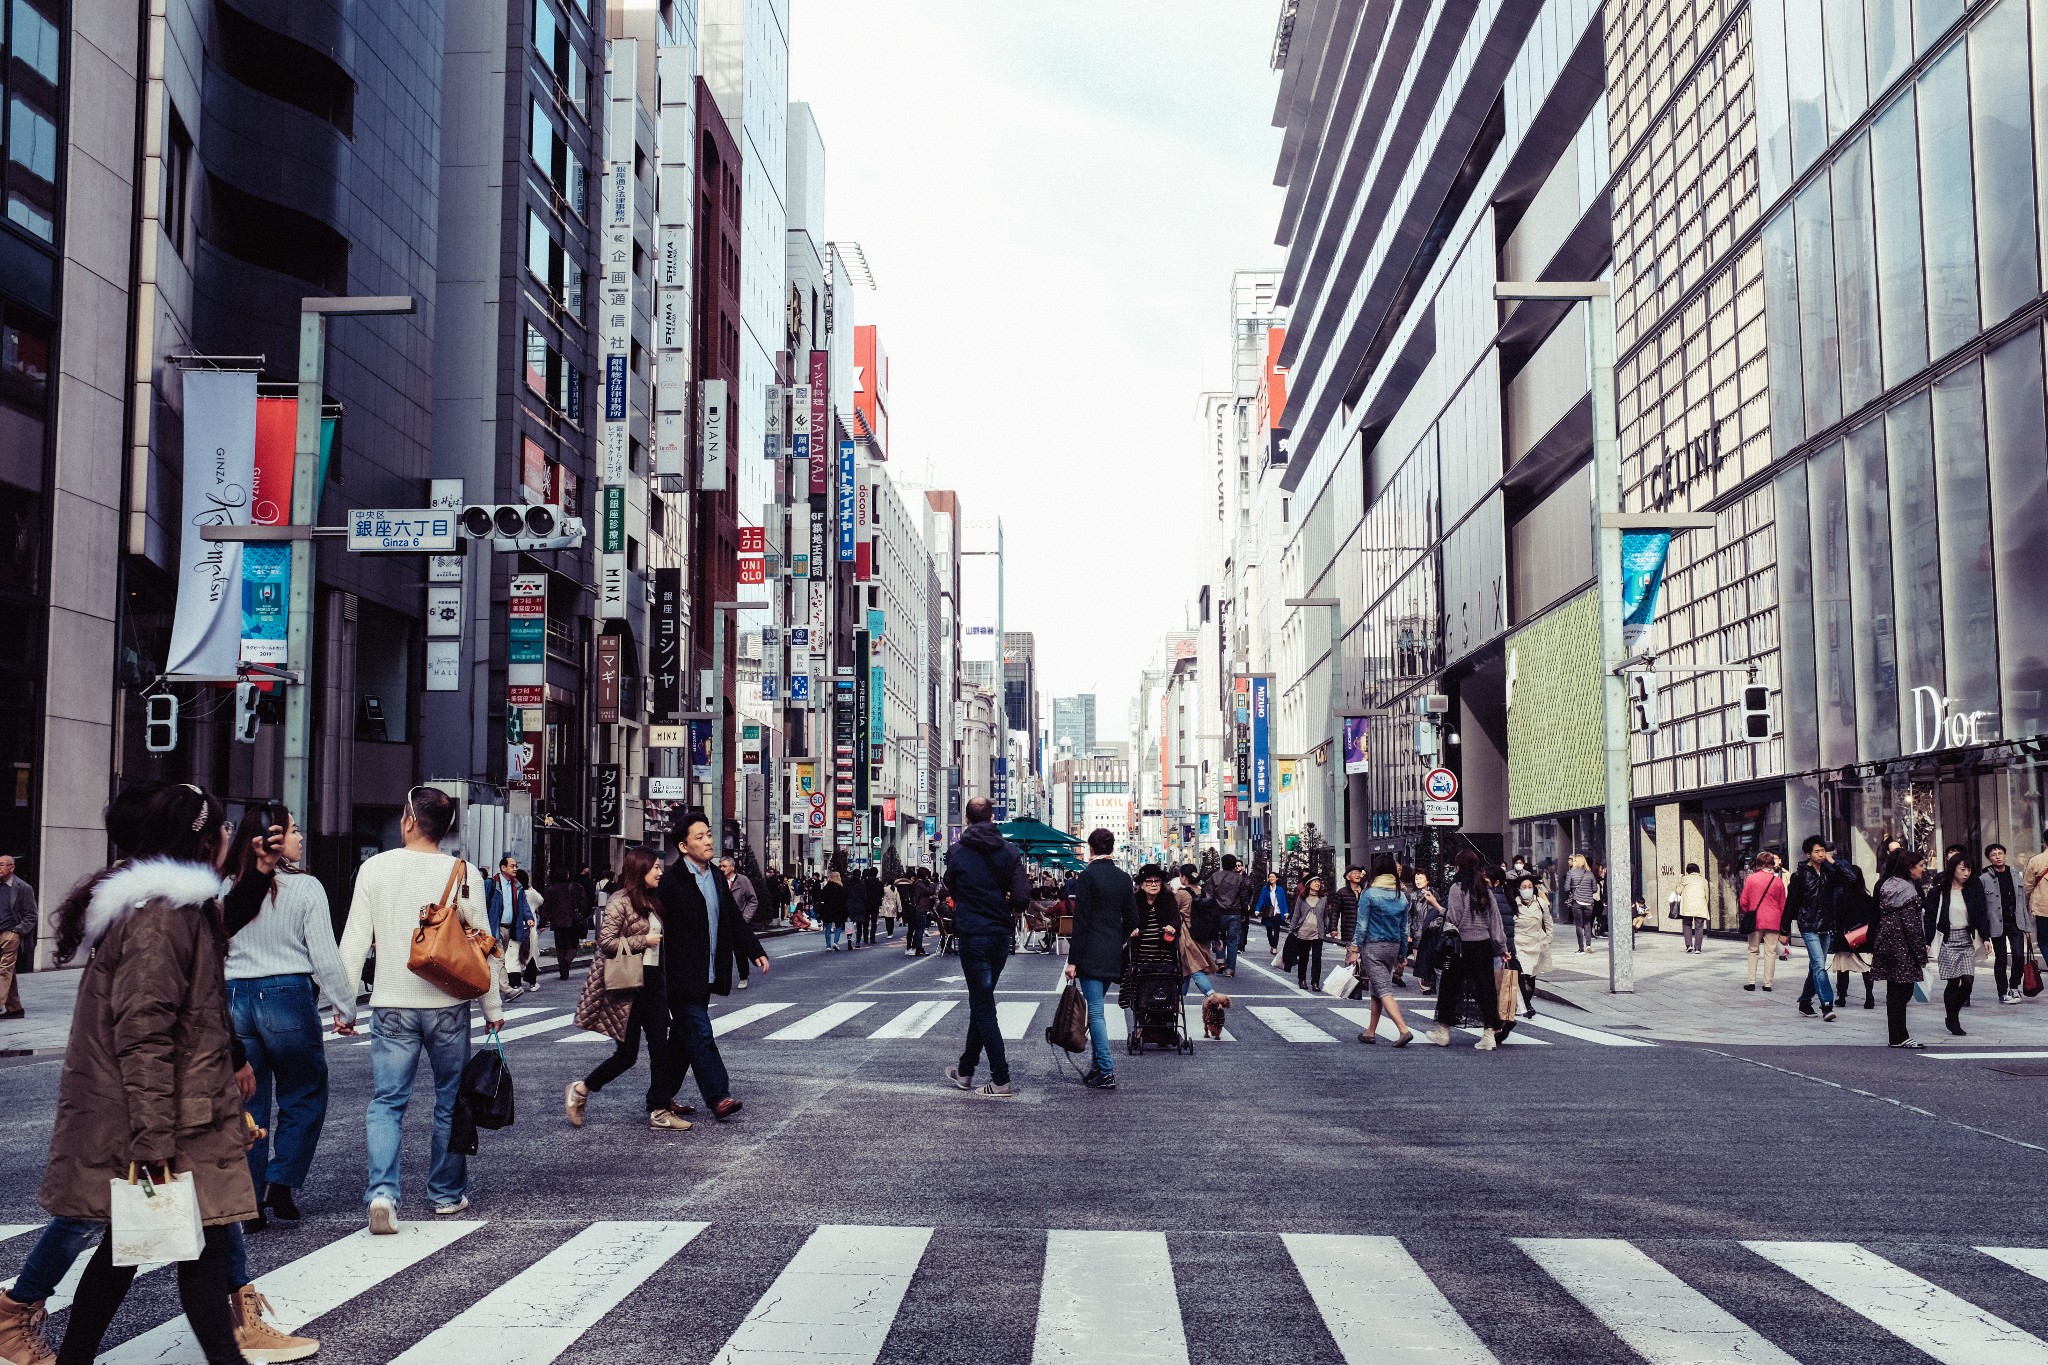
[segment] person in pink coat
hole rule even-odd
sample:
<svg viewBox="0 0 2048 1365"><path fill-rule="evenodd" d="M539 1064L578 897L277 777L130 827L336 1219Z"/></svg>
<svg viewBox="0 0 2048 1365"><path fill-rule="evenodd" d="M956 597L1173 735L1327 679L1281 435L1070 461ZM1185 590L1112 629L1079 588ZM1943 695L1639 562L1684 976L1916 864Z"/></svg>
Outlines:
<svg viewBox="0 0 2048 1365"><path fill-rule="evenodd" d="M1786 903L1786 884L1775 871L1775 860L1770 853L1760 853L1754 861L1754 870L1745 878L1739 894L1739 907L1748 942L1748 964L1745 991L1755 991L1758 987L1758 968L1760 951L1763 965L1761 986L1766 993L1772 991Z"/></svg>

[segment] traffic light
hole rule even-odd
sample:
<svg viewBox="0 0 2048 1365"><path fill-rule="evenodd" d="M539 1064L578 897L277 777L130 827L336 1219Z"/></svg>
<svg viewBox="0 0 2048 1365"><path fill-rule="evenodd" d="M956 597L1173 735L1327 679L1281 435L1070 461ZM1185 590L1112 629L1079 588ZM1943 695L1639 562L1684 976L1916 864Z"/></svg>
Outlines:
<svg viewBox="0 0 2048 1365"><path fill-rule="evenodd" d="M172 752L177 748L178 738L179 700L175 694L164 692L149 695L145 699L145 747L147 752L160 754Z"/></svg>
<svg viewBox="0 0 2048 1365"><path fill-rule="evenodd" d="M1753 743L1767 742L1772 736L1773 729L1769 703L1770 689L1765 685L1749 684L1742 689L1743 739Z"/></svg>
<svg viewBox="0 0 2048 1365"><path fill-rule="evenodd" d="M1651 675L1640 672L1630 673L1631 715L1635 728L1646 734L1655 734L1659 727L1657 693Z"/></svg>
<svg viewBox="0 0 2048 1365"><path fill-rule="evenodd" d="M259 725L258 702L260 691L255 683L247 680L236 683L233 737L239 743L252 744L256 742Z"/></svg>
<svg viewBox="0 0 2048 1365"><path fill-rule="evenodd" d="M553 504L479 504L465 507L461 512L460 523L463 533L473 539L491 541L496 550L528 550L569 548L581 545L586 532L580 518L565 516L561 506Z"/></svg>

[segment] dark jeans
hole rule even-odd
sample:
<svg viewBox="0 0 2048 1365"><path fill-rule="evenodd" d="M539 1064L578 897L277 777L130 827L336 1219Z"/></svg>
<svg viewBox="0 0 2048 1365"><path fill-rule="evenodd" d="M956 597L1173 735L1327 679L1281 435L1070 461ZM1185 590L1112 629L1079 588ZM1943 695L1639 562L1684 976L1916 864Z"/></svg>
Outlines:
<svg viewBox="0 0 2048 1365"><path fill-rule="evenodd" d="M960 1075L971 1078L986 1050L992 1080L999 1085L1007 1084L1010 1078L1005 1049L999 1027L994 992L1012 946L1008 935L961 936L958 952L967 987L970 1020L965 1047L959 1062Z"/></svg>
<svg viewBox="0 0 2048 1365"><path fill-rule="evenodd" d="M1889 1042L1893 1044L1903 1043L1908 1039L1907 1008L1913 999L1914 986L1913 982L1887 981L1886 1004Z"/></svg>
<svg viewBox="0 0 2048 1365"><path fill-rule="evenodd" d="M585 1078L584 1085L589 1093L594 1094L630 1070L637 1062L642 1034L647 1034L651 1073L655 1068L654 1058L659 1056L665 1044L665 1015L657 999L644 989L635 993L624 1036L615 1046L614 1052L598 1064ZM665 1105L675 1095L672 1087L667 1099L656 1100L651 1074L647 1099L650 1112Z"/></svg>
<svg viewBox="0 0 2048 1365"><path fill-rule="evenodd" d="M202 1253L197 1260L177 1263L177 1278L181 1306L208 1365L243 1365L244 1358L237 1345L230 1302L234 1240L239 1225L228 1224L205 1227ZM77 1286L58 1365L91 1365L98 1355L100 1344L140 1267L112 1265L110 1238L102 1241Z"/></svg>
<svg viewBox="0 0 2048 1365"><path fill-rule="evenodd" d="M1571 906L1571 917L1576 928L1577 942L1579 948L1582 952L1591 946L1596 934L1597 906L1590 904Z"/></svg>
<svg viewBox="0 0 2048 1365"><path fill-rule="evenodd" d="M686 1075L693 1071L700 1094L708 1108L730 1097L730 1080L717 1046L706 1003L687 1003L668 1000L664 1045L652 1049L654 1074L649 1093L649 1111L664 1108L673 1101Z"/></svg>
<svg viewBox="0 0 2048 1365"><path fill-rule="evenodd" d="M1242 916L1231 914L1220 916L1220 926L1223 945L1223 960L1221 964L1224 970L1234 973L1237 957L1244 931L1244 921Z"/></svg>
<svg viewBox="0 0 2048 1365"><path fill-rule="evenodd" d="M1461 1021L1464 993L1469 989L1477 995L1484 1026L1489 1029L1499 1029L1502 1023L1498 1010L1498 994L1493 975L1494 952L1489 940L1461 941L1459 954L1454 965L1440 977L1436 1020L1440 1024L1456 1027Z"/></svg>
<svg viewBox="0 0 2048 1365"><path fill-rule="evenodd" d="M569 979L576 952L580 946L581 932L575 929L557 929L553 931L559 978L565 981Z"/></svg>
<svg viewBox="0 0 2048 1365"><path fill-rule="evenodd" d="M313 981L309 975L284 975L262 978L230 980L227 984L231 1020L255 1074L256 1090L246 1110L257 1125L272 1135L257 1139L246 1156L259 1200L267 1182L296 1190L304 1186L322 1130L328 1102L328 1073ZM273 1096L277 1115L272 1123Z"/></svg>
<svg viewBox="0 0 2048 1365"><path fill-rule="evenodd" d="M918 955L925 954L924 939L926 928L926 916L920 911L911 911L906 915L906 920L909 948Z"/></svg>
<svg viewBox="0 0 2048 1365"><path fill-rule="evenodd" d="M1991 940L1994 948L1994 980L2001 1000L2008 993L2019 989L2026 959L2024 931L2017 924L2009 925L2006 934Z"/></svg>

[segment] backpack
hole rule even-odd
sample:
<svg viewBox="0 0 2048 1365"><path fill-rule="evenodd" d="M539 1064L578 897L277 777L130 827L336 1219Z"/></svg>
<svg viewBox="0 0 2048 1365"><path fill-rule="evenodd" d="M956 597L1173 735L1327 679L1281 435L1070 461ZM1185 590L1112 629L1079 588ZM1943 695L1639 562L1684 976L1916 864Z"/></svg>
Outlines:
<svg viewBox="0 0 2048 1365"><path fill-rule="evenodd" d="M1189 910L1190 930L1197 943L1208 944L1221 936L1221 911L1215 900L1204 891L1193 896Z"/></svg>

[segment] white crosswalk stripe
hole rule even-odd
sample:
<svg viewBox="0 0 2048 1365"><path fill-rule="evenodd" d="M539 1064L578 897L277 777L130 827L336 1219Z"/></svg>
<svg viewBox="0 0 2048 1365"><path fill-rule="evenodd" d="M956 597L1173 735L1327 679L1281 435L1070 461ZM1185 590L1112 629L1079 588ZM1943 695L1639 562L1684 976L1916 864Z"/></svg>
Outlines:
<svg viewBox="0 0 2048 1365"><path fill-rule="evenodd" d="M2037 1278L2048 1281L2048 1249L1979 1246L1976 1250L2000 1260Z"/></svg>
<svg viewBox="0 0 2048 1365"><path fill-rule="evenodd" d="M1249 1010L1252 1015L1270 1028L1285 1041L1292 1043L1336 1042L1336 1038L1308 1020L1291 1008L1274 1006L1250 1006Z"/></svg>
<svg viewBox="0 0 2048 1365"><path fill-rule="evenodd" d="M794 1041L819 1039L833 1029L871 1008L877 1002L869 1001L842 1001L829 1004L807 1016L769 1034L768 1041Z"/></svg>
<svg viewBox="0 0 2048 1365"><path fill-rule="evenodd" d="M522 1039L575 1027L574 1014L570 1012L530 1022L501 1030L498 1036L501 1042L513 1042Z"/></svg>
<svg viewBox="0 0 2048 1365"><path fill-rule="evenodd" d="M549 1365L709 1225L701 1222L600 1222L590 1225L541 1260L505 1282L398 1357L394 1365L445 1365L452 1361L488 1361L495 1365Z"/></svg>
<svg viewBox="0 0 2048 1365"><path fill-rule="evenodd" d="M1166 1238L1159 1232L1052 1230L1048 1236L1032 1365L1186 1365L1189 1359Z"/></svg>
<svg viewBox="0 0 2048 1365"><path fill-rule="evenodd" d="M1282 1241L1348 1365L1496 1365L1496 1359L1456 1311L1424 1270L1395 1237L1330 1234L1285 1234ZM1372 1286L1370 1295L1360 1293L1361 1286Z"/></svg>
<svg viewBox="0 0 2048 1365"><path fill-rule="evenodd" d="M0 1242L30 1232L38 1231L42 1224L0 1224Z"/></svg>
<svg viewBox="0 0 2048 1365"><path fill-rule="evenodd" d="M1749 1241L1743 1245L1945 1365L2048 1365L2048 1344L2001 1318L1855 1244Z"/></svg>
<svg viewBox="0 0 2048 1365"><path fill-rule="evenodd" d="M1033 1001L1002 1001L997 1003L998 1031L1005 1040L1020 1040L1025 1037L1039 1005Z"/></svg>
<svg viewBox="0 0 2048 1365"><path fill-rule="evenodd" d="M305 1324L336 1309L484 1225L479 1221L453 1222L438 1220L431 1223L403 1223L396 1235L373 1237L365 1228L256 1279L255 1286L271 1303L267 1320L284 1332L295 1333ZM181 1316L133 1338L100 1356L98 1365L205 1365L205 1355Z"/></svg>
<svg viewBox="0 0 2048 1365"><path fill-rule="evenodd" d="M1504 1045L1531 1045L1550 1046L1547 1040L1532 1038L1515 1031L1500 1041ZM1462 1027L1459 1031L1477 1038L1483 1033L1482 1027Z"/></svg>
<svg viewBox="0 0 2048 1365"><path fill-rule="evenodd" d="M957 1005L958 1001L948 999L925 1001L912 1005L867 1036L873 1040L904 1039L921 1038L928 1032Z"/></svg>
<svg viewBox="0 0 2048 1365"><path fill-rule="evenodd" d="M933 1231L929 1227L825 1226L816 1229L715 1358L712 1365L790 1365L830 1361L834 1365L870 1365L878 1356Z"/></svg>
<svg viewBox="0 0 2048 1365"><path fill-rule="evenodd" d="M712 1019L714 1037L722 1037L735 1030L791 1007L790 1002L761 1002L748 1005L729 1013L715 1014Z"/></svg>
<svg viewBox="0 0 2048 1365"><path fill-rule="evenodd" d="M1517 1239L1519 1247L1650 1365L1798 1365L1794 1359L1629 1242L1610 1239Z"/></svg>
<svg viewBox="0 0 2048 1365"><path fill-rule="evenodd" d="M1535 1018L1521 1020L1522 1026L1555 1032L1583 1041L1609 1047L1643 1048L1657 1046L1648 1040L1633 1038L1556 1019L1547 1015L1540 1015Z"/></svg>

